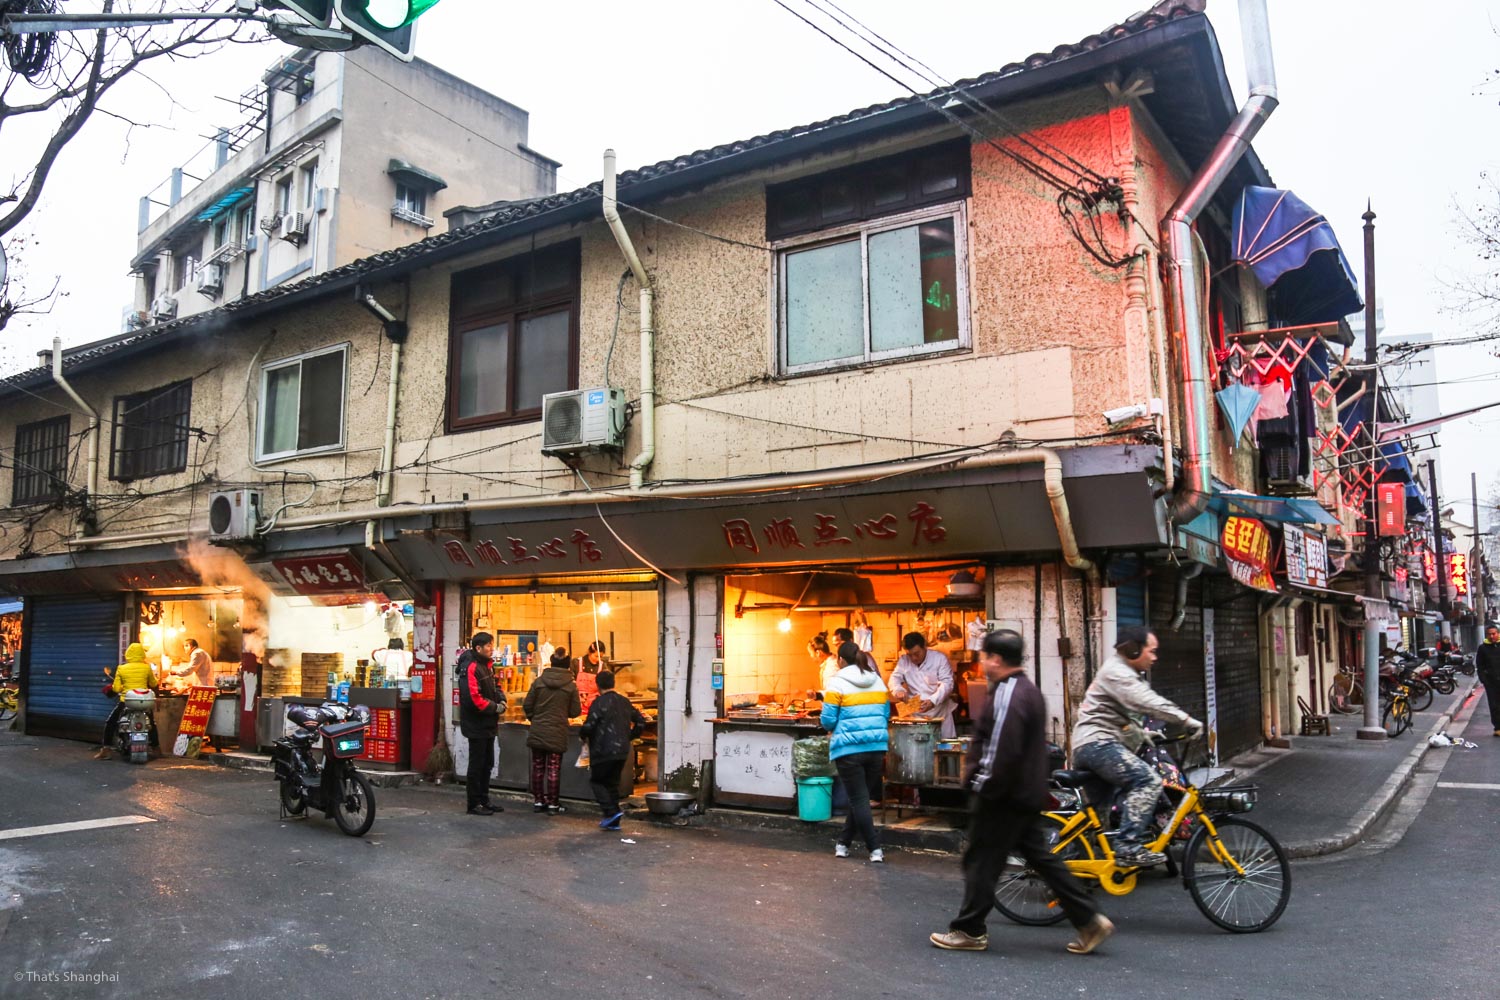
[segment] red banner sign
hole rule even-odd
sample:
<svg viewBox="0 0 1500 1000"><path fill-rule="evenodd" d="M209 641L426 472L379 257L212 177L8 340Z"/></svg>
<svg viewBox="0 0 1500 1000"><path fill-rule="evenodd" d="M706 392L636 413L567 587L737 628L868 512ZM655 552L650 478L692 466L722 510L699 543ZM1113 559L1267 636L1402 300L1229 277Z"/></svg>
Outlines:
<svg viewBox="0 0 1500 1000"><path fill-rule="evenodd" d="M200 746L208 725L218 692L217 687L194 686L189 689L186 704L173 748L173 755L194 758L198 756Z"/></svg>
<svg viewBox="0 0 1500 1000"><path fill-rule="evenodd" d="M1243 585L1273 593L1278 592L1270 576L1271 552L1271 535L1260 521L1247 517L1233 516L1226 519L1221 536L1221 544L1231 576Z"/></svg>
<svg viewBox="0 0 1500 1000"><path fill-rule="evenodd" d="M1455 553L1448 556L1449 572L1449 579L1457 596L1462 597L1469 595L1469 573L1466 554Z"/></svg>
<svg viewBox="0 0 1500 1000"><path fill-rule="evenodd" d="M1421 552L1422 575L1425 583L1429 585L1435 585L1438 579L1435 558L1430 550L1424 548Z"/></svg>
<svg viewBox="0 0 1500 1000"><path fill-rule="evenodd" d="M1401 536L1406 534L1405 485L1398 483L1380 483L1377 487L1377 534L1381 536Z"/></svg>
<svg viewBox="0 0 1500 1000"><path fill-rule="evenodd" d="M299 594L310 596L345 593L364 592L366 585L362 567L354 557L346 552L327 555L273 560L272 564L279 575Z"/></svg>

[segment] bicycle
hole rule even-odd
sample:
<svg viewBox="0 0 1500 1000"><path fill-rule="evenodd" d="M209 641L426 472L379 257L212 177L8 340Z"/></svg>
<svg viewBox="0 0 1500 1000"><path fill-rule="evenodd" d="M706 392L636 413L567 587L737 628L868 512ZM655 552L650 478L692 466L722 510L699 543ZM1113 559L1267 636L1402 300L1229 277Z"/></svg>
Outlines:
<svg viewBox="0 0 1500 1000"><path fill-rule="evenodd" d="M1388 736L1394 738L1399 736L1412 726L1413 709L1408 684L1398 683L1389 699L1383 699L1382 724Z"/></svg>
<svg viewBox="0 0 1500 1000"><path fill-rule="evenodd" d="M1327 699L1329 710L1339 714L1355 714L1362 710L1364 700L1362 683L1355 675L1341 666L1329 689Z"/></svg>
<svg viewBox="0 0 1500 1000"><path fill-rule="evenodd" d="M1179 873L1195 904L1215 925L1234 933L1255 933L1271 927L1284 911L1291 894L1291 869L1284 850L1271 834L1256 824L1232 814L1251 811L1257 796L1253 784L1199 790L1184 778L1181 782L1166 782L1163 790L1180 799L1170 820L1146 849L1163 853L1175 841L1186 840ZM1043 816L1052 853L1061 856L1074 875L1112 895L1126 895L1135 889L1142 868L1118 865L1108 832L1095 807L1107 803L1112 787L1089 771L1055 771L1053 783L1077 794L1080 808L1076 813L1047 812ZM1004 872L996 883L995 908L1012 920L1027 925L1051 925L1065 918L1053 892L1028 866Z"/></svg>
<svg viewBox="0 0 1500 1000"><path fill-rule="evenodd" d="M8 722L16 716L19 706L19 688L12 684L0 685L0 722Z"/></svg>

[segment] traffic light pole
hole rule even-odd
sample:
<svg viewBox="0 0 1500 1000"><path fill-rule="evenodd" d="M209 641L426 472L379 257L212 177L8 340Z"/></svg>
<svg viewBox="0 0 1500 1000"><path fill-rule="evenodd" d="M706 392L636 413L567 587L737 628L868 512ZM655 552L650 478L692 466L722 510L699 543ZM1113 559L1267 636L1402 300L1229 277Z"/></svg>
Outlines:
<svg viewBox="0 0 1500 1000"><path fill-rule="evenodd" d="M0 19L0 36L139 27L183 21L248 21L271 24L274 20L267 16L233 12L219 13L112 13L107 15L93 14L10 14Z"/></svg>

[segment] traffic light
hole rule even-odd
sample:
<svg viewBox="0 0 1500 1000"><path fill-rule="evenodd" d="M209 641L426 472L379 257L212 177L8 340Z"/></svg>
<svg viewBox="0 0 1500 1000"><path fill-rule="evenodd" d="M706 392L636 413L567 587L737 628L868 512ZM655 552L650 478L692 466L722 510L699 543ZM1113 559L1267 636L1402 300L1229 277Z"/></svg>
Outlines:
<svg viewBox="0 0 1500 1000"><path fill-rule="evenodd" d="M336 0L335 14L345 29L389 52L405 62L413 58L414 27L412 23L437 4L440 0Z"/></svg>
<svg viewBox="0 0 1500 1000"><path fill-rule="evenodd" d="M329 28L332 21L334 0L262 0L263 5L270 8L286 9L316 28Z"/></svg>

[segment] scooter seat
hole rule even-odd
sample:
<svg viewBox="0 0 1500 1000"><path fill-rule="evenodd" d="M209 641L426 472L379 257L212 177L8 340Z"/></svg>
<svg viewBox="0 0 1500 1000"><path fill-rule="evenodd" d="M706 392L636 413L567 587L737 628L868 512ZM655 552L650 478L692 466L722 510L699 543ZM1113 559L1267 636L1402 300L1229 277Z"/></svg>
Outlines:
<svg viewBox="0 0 1500 1000"><path fill-rule="evenodd" d="M1080 789L1091 779L1097 778L1093 771L1086 770L1054 770L1051 776L1053 781L1062 787Z"/></svg>

